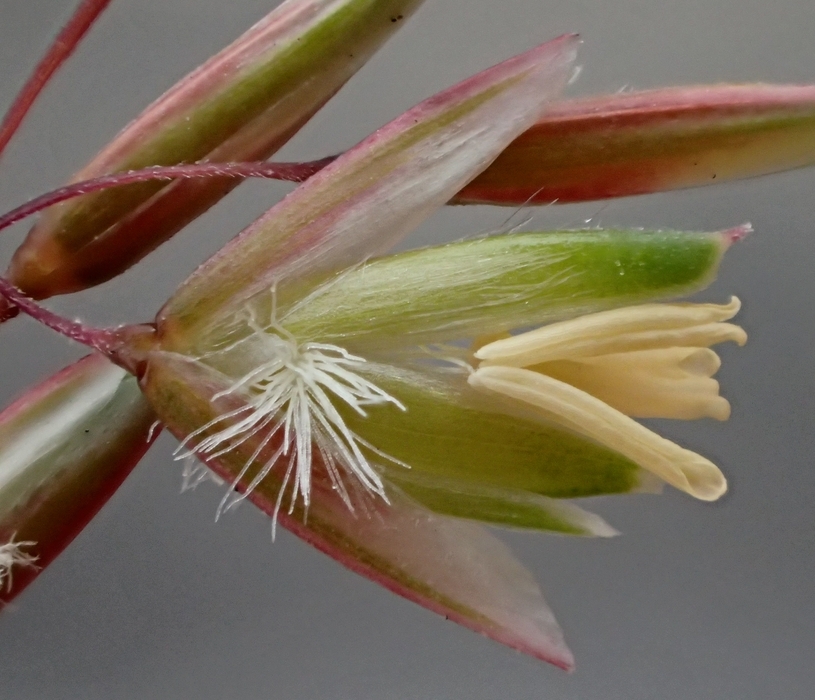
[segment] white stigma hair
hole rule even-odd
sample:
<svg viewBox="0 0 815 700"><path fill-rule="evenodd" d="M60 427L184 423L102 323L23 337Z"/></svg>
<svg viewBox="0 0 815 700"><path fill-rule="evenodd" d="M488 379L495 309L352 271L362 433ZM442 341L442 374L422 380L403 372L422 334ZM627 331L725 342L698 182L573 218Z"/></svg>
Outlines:
<svg viewBox="0 0 815 700"><path fill-rule="evenodd" d="M332 487L350 509L354 509L344 477L349 477L364 491L388 501L381 478L362 448L394 463L407 466L378 450L350 429L335 405L338 400L366 418L365 407L390 404L406 411L403 404L355 371L366 363L365 359L351 354L339 346L314 342L300 343L274 320L274 310L271 323L262 327L250 311L247 322L252 335L215 352L220 355L251 339L259 347L250 353L264 360L212 397L213 402L226 395L240 395L244 405L210 421L190 434L175 452L177 460L197 456L202 459L215 459L258 436L258 443L219 505L217 516L235 506L253 491L278 463L286 464L273 516L274 526L286 490L293 476L290 515L299 496L306 510L310 505L312 486L312 465L316 450L328 474ZM248 485L238 494L236 488L274 439L280 444L260 467ZM225 426L197 442L200 435L220 425Z"/></svg>
<svg viewBox="0 0 815 700"><path fill-rule="evenodd" d="M16 534L11 537L9 542L0 546L0 589L5 585L9 591L12 585L12 568L15 566L30 567L34 567L37 557L29 554L22 549L25 547L35 546L36 542L26 541L13 541Z"/></svg>

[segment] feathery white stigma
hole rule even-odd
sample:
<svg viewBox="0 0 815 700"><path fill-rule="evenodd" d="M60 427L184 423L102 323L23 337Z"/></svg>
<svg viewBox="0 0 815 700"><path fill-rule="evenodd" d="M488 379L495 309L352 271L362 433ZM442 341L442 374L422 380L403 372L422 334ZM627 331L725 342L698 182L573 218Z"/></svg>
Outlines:
<svg viewBox="0 0 815 700"><path fill-rule="evenodd" d="M222 501L217 514L232 507L249 495L279 462L286 464L275 510L275 520L285 491L293 475L290 514L299 496L307 510L310 503L312 484L312 465L315 447L325 466L332 486L349 508L354 509L342 476L350 476L365 490L387 500L381 478L364 453L362 447L390 461L396 461L383 454L348 428L335 404L341 401L360 415L366 416L365 407L388 404L406 410L398 400L355 372L366 361L335 345L307 342L301 344L276 323L264 329L250 318L253 346L251 355L266 359L226 389L213 396L213 400L228 395L240 395L244 402L243 406L217 418L192 433L184 445L220 423L226 425L177 457L197 455L203 458L216 458L255 437L259 438L256 448L233 483L234 488L273 441L279 445L260 467L242 494L230 490Z"/></svg>
<svg viewBox="0 0 815 700"><path fill-rule="evenodd" d="M14 535L8 543L0 546L0 589L4 584L10 591L12 584L12 568L15 566L34 567L37 557L27 553L21 548L34 546L37 543L29 541L14 541Z"/></svg>
<svg viewBox="0 0 815 700"><path fill-rule="evenodd" d="M206 482L211 482L219 486L223 486L224 480L216 474L206 465L202 463L192 456L184 460L182 472L182 478L181 493L197 489L198 486Z"/></svg>

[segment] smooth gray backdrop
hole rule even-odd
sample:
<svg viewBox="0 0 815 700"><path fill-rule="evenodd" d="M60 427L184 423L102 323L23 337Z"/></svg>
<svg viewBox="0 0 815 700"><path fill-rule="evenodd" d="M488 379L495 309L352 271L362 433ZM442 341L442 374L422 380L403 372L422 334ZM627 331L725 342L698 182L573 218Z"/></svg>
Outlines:
<svg viewBox="0 0 815 700"><path fill-rule="evenodd" d="M724 348L721 381L735 411L730 423L665 424L664 432L718 461L731 479L732 490L719 504L700 504L678 493L604 500L596 506L625 536L609 541L506 535L538 577L579 661L572 676L501 647L363 581L285 533L272 545L268 521L248 506L214 524L219 491L210 485L180 497L180 466L170 459L174 441L164 436L91 526L0 619L0 695L13 700L95 699L510 700L531 698L596 700L809 699L815 696L815 526L815 434L815 274L815 170L799 172L707 189L602 203L534 210L529 228L617 224L709 230L752 220L757 232L729 252L718 282L703 297L722 301L735 292L745 300L740 320L751 335L746 349ZM805 82L815 80L815 3L809 0L429 0L417 16L279 156L306 160L344 149L422 98L480 69L564 32L581 32L583 73L572 94L717 81ZM0 164L0 208L4 210L61 183L155 96L270 10L274 0L117 0L77 55L51 86ZM129 274L94 291L52 301L52 308L101 323L148 319L191 269L288 190L284 185L252 182ZM68 0L0 0L0 105L3 109L73 4ZM3 402L82 352L24 319L0 329ZM482 207L441 211L410 242L424 245L498 228L510 212ZM4 260L24 232L18 228L0 244Z"/></svg>

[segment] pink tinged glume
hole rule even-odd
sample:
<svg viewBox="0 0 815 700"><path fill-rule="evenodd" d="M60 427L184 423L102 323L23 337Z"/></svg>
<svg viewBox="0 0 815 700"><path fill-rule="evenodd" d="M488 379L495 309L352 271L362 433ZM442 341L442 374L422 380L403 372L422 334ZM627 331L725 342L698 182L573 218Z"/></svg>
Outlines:
<svg viewBox="0 0 815 700"><path fill-rule="evenodd" d="M573 668L574 660L563 638L562 632L530 573L518 562L506 546L481 526L461 520L440 517L391 494L391 504L372 517L356 516L334 498L332 524L341 533L376 556L385 566L353 556L338 543L311 531L299 521L284 516L284 524L297 535L346 566L394 592L458 623L508 646L568 670ZM393 566L403 575L396 577L390 574Z"/></svg>
<svg viewBox="0 0 815 700"><path fill-rule="evenodd" d="M751 84L725 85L675 87L566 100L552 106L543 118L513 142L491 167L457 194L453 203L488 203L514 206L539 203L563 203L619 197L680 188L702 186L738 178L752 177L809 165L815 162L815 86Z"/></svg>
<svg viewBox="0 0 815 700"><path fill-rule="evenodd" d="M562 632L532 576L511 553L508 547L482 527L471 522L438 516L412 503L400 494L389 490L390 505L377 500L368 511L352 512L334 491L315 487L306 523L292 515L258 491L253 491L247 498L297 536L353 571L395 593L453 621L503 644L567 670L573 670L574 659L564 640ZM217 461L210 465L224 480L232 481L232 474L218 466Z"/></svg>
<svg viewBox="0 0 815 700"><path fill-rule="evenodd" d="M575 36L565 36L507 61L425 101L363 141L307 181L198 269L182 286L161 312L159 320L188 316L205 298L207 313L243 305L248 298L295 279L313 280L390 249L434 210L453 196L462 186L489 165L508 143L534 123L568 81L578 42Z"/></svg>

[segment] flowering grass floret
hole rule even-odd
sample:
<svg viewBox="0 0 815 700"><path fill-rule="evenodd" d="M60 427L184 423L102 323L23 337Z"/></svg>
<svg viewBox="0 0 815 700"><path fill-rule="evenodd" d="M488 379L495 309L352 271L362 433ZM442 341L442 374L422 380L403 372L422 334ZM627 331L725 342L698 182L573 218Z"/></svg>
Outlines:
<svg viewBox="0 0 815 700"><path fill-rule="evenodd" d="M299 495L306 510L311 500L311 476L314 447L318 450L333 487L352 511L353 504L344 480L350 477L365 491L388 500L381 478L362 449L376 450L348 427L334 402L345 404L362 417L367 417L366 407L388 404L406 410L398 400L355 371L366 363L365 359L351 354L337 345L314 342L301 343L275 321L262 327L250 312L247 323L252 335L216 352L219 356L247 352L258 359L257 364L227 388L213 395L213 402L227 395L240 395L244 402L242 406L217 417L191 433L176 453L180 460L195 455L203 459L214 459L259 435L257 446L234 481L233 488L238 485L273 441L280 444L265 461L242 493L230 498L229 491L220 505L219 512L234 505L251 493L276 465L283 462L285 470L274 516L275 522L287 486L292 478L290 514ZM191 443L192 447L184 451L184 446Z"/></svg>
<svg viewBox="0 0 815 700"><path fill-rule="evenodd" d="M254 163L183 163L201 158L261 159L280 147L421 1L411 0L289 0L237 44L157 103L91 165L86 175L164 163L170 168L107 176L57 191L0 219L0 228L47 206L83 193L95 196L55 210L35 228L0 287L9 317L19 309L99 352L40 389L18 410L0 414L0 426L16 436L33 418L53 427L57 409L72 419L28 438L19 465L25 493L0 482L0 515L8 542L0 547L0 588L11 589L11 569L46 565L71 537L52 536L46 525L61 512L60 529L73 536L143 453L155 419L181 440L185 490L210 477L228 485L217 514L248 498L280 524L345 565L416 602L504 643L568 669L574 661L538 587L498 540L471 521L571 535L609 537L617 531L571 499L652 490L658 478L702 500L715 500L727 490L723 474L711 461L648 430L634 418L727 419L731 409L713 376L721 364L712 344L747 341L743 329L728 322L740 308L737 299L726 305L655 303L700 290L714 278L722 254L748 227L710 234L606 230L500 235L384 257L437 207L449 202L547 201L575 173L568 143L593 161L594 145L623 159L589 184L582 171L564 197L576 200L697 183L704 168L688 179L683 168L698 158L718 170L738 148L768 154L813 123L813 91L753 89L656 93L555 106L547 127L545 114L573 74L577 38L568 35L500 64L420 104L342 155L306 168ZM311 175L315 174L194 272L148 324L97 330L56 316L31 300L100 283L128 267L236 184L223 177ZM632 173L664 146L666 123L675 148L694 132L693 150L656 161L675 175L636 186ZM728 171L729 177L809 161L783 152L746 169L744 163ZM725 152L711 145L716 134L732 135L747 123L756 137ZM544 168L533 167L540 149L555 156ZM607 117L621 110L630 117L624 130ZM50 434L56 449L44 454L39 445ZM250 97L255 111L243 109L240 96ZM584 136L565 141L579 124ZM75 398L92 399L95 413Z"/></svg>

